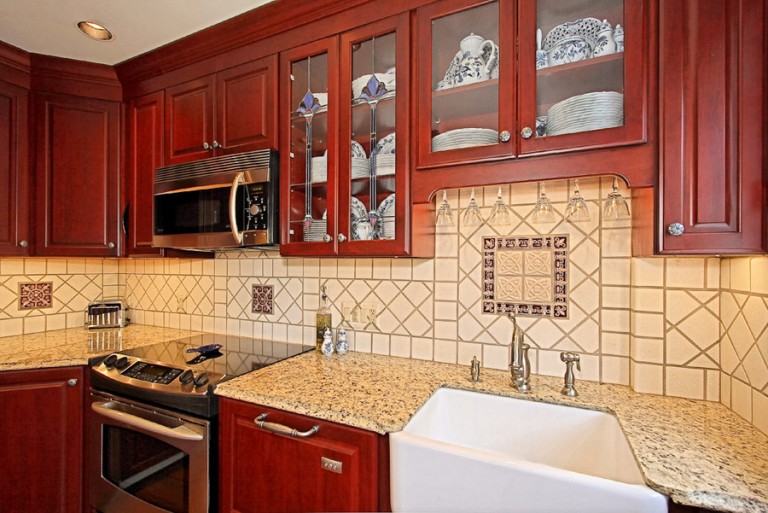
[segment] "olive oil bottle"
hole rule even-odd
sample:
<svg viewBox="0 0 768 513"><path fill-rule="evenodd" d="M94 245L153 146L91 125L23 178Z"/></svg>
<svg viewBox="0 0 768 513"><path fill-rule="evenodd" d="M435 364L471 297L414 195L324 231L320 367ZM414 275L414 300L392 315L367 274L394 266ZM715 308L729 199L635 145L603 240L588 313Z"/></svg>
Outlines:
<svg viewBox="0 0 768 513"><path fill-rule="evenodd" d="M332 314L330 309L328 306L328 298L325 284L321 289L321 299L319 308L316 315L316 349L321 350L323 342L323 336L326 330L327 329L333 331L332 322Z"/></svg>

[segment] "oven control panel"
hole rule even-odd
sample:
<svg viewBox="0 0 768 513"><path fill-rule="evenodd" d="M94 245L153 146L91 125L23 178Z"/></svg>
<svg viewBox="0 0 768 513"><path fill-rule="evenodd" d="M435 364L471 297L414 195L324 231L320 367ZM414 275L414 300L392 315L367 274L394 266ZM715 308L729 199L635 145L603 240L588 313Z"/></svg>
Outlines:
<svg viewBox="0 0 768 513"><path fill-rule="evenodd" d="M173 368L140 361L125 370L122 374L127 377L158 384L169 384L178 376L183 373L181 369Z"/></svg>

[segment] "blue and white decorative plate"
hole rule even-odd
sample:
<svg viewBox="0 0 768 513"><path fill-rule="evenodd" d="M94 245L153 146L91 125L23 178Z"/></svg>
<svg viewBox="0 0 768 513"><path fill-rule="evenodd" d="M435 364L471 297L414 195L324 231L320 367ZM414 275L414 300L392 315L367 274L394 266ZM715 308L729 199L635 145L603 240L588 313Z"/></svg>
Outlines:
<svg viewBox="0 0 768 513"><path fill-rule="evenodd" d="M395 137L396 133L391 133L378 141L371 155L388 154L395 154L396 144Z"/></svg>

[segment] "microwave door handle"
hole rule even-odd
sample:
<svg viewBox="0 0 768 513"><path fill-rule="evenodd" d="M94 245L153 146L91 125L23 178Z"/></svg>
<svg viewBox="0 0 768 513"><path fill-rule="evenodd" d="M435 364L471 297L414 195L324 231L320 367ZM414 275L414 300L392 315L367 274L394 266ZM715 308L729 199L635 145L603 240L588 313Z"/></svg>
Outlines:
<svg viewBox="0 0 768 513"><path fill-rule="evenodd" d="M155 434L169 438L184 440L198 441L203 440L204 436L182 425L176 428L172 428L123 412L112 409L107 406L110 403L96 402L91 405L93 411L102 416L135 427L140 428Z"/></svg>
<svg viewBox="0 0 768 513"><path fill-rule="evenodd" d="M238 230L236 215L236 207L237 191L239 184L244 183L244 172L239 172L233 181L231 187L229 201L229 217L232 234L237 244L240 245L243 243L243 233Z"/></svg>

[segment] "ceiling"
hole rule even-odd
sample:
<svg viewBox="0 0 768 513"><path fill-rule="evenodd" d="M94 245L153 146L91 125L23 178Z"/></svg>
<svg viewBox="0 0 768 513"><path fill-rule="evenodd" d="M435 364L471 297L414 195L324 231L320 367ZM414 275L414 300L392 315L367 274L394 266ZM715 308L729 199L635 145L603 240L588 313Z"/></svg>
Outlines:
<svg viewBox="0 0 768 513"><path fill-rule="evenodd" d="M267 3L272 0L222 0L218 1L202 0L0 0L0 40L29 52L111 65L121 62L248 11ZM115 36L112 41L101 42L88 38L78 30L76 24L83 20L96 22L108 28Z"/></svg>

